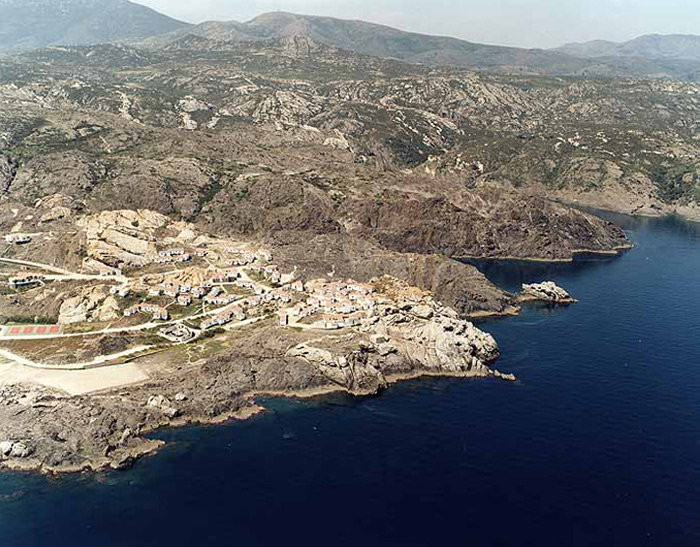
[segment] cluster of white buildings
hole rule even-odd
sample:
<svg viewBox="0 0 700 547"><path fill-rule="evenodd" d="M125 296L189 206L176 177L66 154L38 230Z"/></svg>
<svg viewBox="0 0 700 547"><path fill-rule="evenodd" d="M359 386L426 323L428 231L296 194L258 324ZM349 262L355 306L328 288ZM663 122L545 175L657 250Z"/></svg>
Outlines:
<svg viewBox="0 0 700 547"><path fill-rule="evenodd" d="M249 265L256 261L256 256L250 253L237 251L229 251L230 253L236 255L226 261L226 265L236 267L241 267Z"/></svg>
<svg viewBox="0 0 700 547"><path fill-rule="evenodd" d="M21 234L10 234L5 236L6 243L13 245L18 245L27 244L31 242L31 238L29 235Z"/></svg>
<svg viewBox="0 0 700 547"><path fill-rule="evenodd" d="M170 263L182 263L190 261L193 257L188 253L186 253L184 249L171 249L167 250L163 250L158 253L158 256L153 259L153 263L157 264Z"/></svg>
<svg viewBox="0 0 700 547"><path fill-rule="evenodd" d="M169 318L169 313L167 309L156 304L146 303L140 303L128 308L124 312L124 316L128 317L142 313L153 313L153 320L160 320L167 321Z"/></svg>
<svg viewBox="0 0 700 547"><path fill-rule="evenodd" d="M198 268L189 268L168 276L152 281L146 276L131 286L114 287L110 292L126 298L132 291L147 292L149 297L170 297L176 299L177 304L184 307L190 306L196 299L208 304L225 307L206 319L199 326L203 330L227 324L235 320L244 321L247 317L258 313L260 309L269 304L279 306L291 303L293 291L304 291L303 283L294 280L294 274L282 274L277 266L271 265L272 255L266 251L249 252L241 249L226 249L223 254L231 258L221 261L229 267L217 271ZM212 254L205 249L189 249L174 248L160 251L152 262L159 263L188 261L194 256L208 256L219 257L218 253ZM157 304L144 302L130 307L123 312L126 317L141 313L152 313L155 320L166 320L170 318L167 309ZM186 329L190 327L177 328L173 325L161 330L161 335L174 342L183 342L190 339ZM242 273L244 268L249 268L250 273L257 273L274 284L285 286L271 290L248 278ZM240 295L228 294L222 286L229 284L252 291L256 294L242 299Z"/></svg>
<svg viewBox="0 0 700 547"><path fill-rule="evenodd" d="M202 330L206 330L216 326L221 326L229 323L235 319L241 321L245 320L247 316L243 308L238 305L231 305L219 313L203 321L201 325Z"/></svg>
<svg viewBox="0 0 700 547"><path fill-rule="evenodd" d="M267 304L283 304L290 303L292 299L288 288L281 288L258 295L252 296L236 302L232 304L218 314L206 320L200 326L204 330L217 326L221 326L230 323L235 319L239 321L244 321L247 317L255 314L256 310Z"/></svg>
<svg viewBox="0 0 700 547"><path fill-rule="evenodd" d="M305 289L309 296L306 300L292 307L279 309L280 326L288 326L297 323L306 318L317 316L318 320L307 324L316 328L333 329L357 325L370 315L377 305L374 287L368 284L358 283L351 281L338 281L330 282L322 279L307 282Z"/></svg>

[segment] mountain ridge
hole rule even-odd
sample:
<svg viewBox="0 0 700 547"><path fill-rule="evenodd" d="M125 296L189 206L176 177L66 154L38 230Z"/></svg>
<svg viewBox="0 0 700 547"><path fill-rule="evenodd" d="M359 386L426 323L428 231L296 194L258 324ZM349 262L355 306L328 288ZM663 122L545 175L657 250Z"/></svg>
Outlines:
<svg viewBox="0 0 700 547"><path fill-rule="evenodd" d="M89 45L101 43L121 43L157 49L170 47L190 34L218 42L240 42L277 41L299 36L319 44L358 54L436 67L452 66L496 72L585 77L655 77L692 80L700 79L700 43L696 46L692 35L663 55L653 53L663 49L650 38L633 44L631 54L617 51L612 42L597 41L584 47L562 46L571 50L528 49L476 43L448 36L437 36L404 31L376 23L277 11L264 13L246 22L228 21L209 21L194 25L170 18L142 5L126 0L0 0L0 52L34 49L54 45ZM690 53L672 53L683 48Z"/></svg>
<svg viewBox="0 0 700 547"><path fill-rule="evenodd" d="M143 5L126 0L0 0L0 51L15 51L39 48L54 45L86 45L127 40L137 40L187 27L189 24L169 17Z"/></svg>
<svg viewBox="0 0 700 547"><path fill-rule="evenodd" d="M602 40L566 44L552 50L580 57L632 57L637 56L655 60L668 59L700 61L700 35L686 34L646 34L624 42L617 42Z"/></svg>
<svg viewBox="0 0 700 547"><path fill-rule="evenodd" d="M700 60L696 63L694 59L645 59L633 60L611 56L588 58L560 51L534 48L530 49L482 44L447 36L437 36L405 31L384 25L362 21L276 11L262 14L246 22L206 22L145 40L142 44L151 47L161 47L191 34L220 41L246 41L277 40L293 36L303 36L321 44L335 47L360 54L434 66L449 65L464 67L469 69L553 75L659 77L694 79L700 70Z"/></svg>

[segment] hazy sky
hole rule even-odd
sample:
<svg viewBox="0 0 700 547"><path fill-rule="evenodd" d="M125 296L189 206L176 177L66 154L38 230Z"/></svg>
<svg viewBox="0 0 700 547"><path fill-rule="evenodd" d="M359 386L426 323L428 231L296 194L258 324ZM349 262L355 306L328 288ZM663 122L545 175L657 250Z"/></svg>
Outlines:
<svg viewBox="0 0 700 547"><path fill-rule="evenodd" d="M231 20L246 21L261 13L278 10L317 15L324 15L365 20L423 33L449 35L478 42L527 47L550 47L573 41L582 41L600 38L619 41L650 33L677 33L700 34L700 0L245 0L134 0L174 17L193 22L209 20Z"/></svg>

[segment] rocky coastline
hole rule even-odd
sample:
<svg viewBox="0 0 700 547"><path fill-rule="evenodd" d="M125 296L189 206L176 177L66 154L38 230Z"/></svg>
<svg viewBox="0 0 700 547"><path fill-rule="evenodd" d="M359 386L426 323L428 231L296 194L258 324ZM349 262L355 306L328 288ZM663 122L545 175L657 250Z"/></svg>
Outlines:
<svg viewBox="0 0 700 547"><path fill-rule="evenodd" d="M88 395L74 396L34 385L0 386L0 468L56 474L129 468L140 458L158 451L164 443L150 436L159 429L194 424L216 424L237 419L247 419L265 410L255 401L262 396L311 397L341 391L360 396L373 395L400 381L429 376L465 378L491 378L514 381L515 377L492 368L500 354L496 341L452 310L440 304L423 291L401 291L397 294L414 296L384 305L372 324L322 335L281 329L271 321L246 328L222 354L188 363L179 363L170 355L148 357L142 366L150 375L148 382ZM167 367L156 366L156 359L167 360Z"/></svg>

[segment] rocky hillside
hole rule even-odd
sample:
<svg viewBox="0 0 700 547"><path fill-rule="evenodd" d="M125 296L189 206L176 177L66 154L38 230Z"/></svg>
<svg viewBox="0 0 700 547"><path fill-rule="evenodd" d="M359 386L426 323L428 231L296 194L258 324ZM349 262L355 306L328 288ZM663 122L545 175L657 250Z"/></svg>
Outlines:
<svg viewBox="0 0 700 547"><path fill-rule="evenodd" d="M104 43L130 39L142 39L146 37L169 32L188 26L142 5L133 3L127 0L0 0L0 50L18 50L36 48L51 45L74 45Z"/></svg>
<svg viewBox="0 0 700 547"><path fill-rule="evenodd" d="M526 193L630 213L678 212L697 217L700 175L697 131L700 89L696 84L653 80L594 80L477 74L461 69L429 67L354 54L296 36L273 42L221 42L189 36L160 51L114 46L39 50L3 62L0 74L0 96L8 106L0 115L0 141L6 147L0 167L5 189L28 202L52 191L90 192L80 198L102 208L120 185L148 188L148 194L132 193L127 200L141 200L144 207L192 218L214 206L231 207L217 197L229 179L245 205L254 196L253 183L278 184L281 196L293 189L284 180L297 180L314 189L304 199L324 194L329 201L318 200L307 223L327 233L330 209L368 197L386 202L390 191L423 198L445 198L460 209L472 207L468 197L476 193L491 203L490 192ZM240 221L251 231L261 228L266 217L253 212ZM186 187L162 182L180 177L188 181ZM128 164L125 156L135 154L144 160ZM69 116L81 118L68 128L63 126ZM225 148L236 145L238 153L227 157ZM168 155L161 143L174 143ZM286 156L272 151L284 148Z"/></svg>

